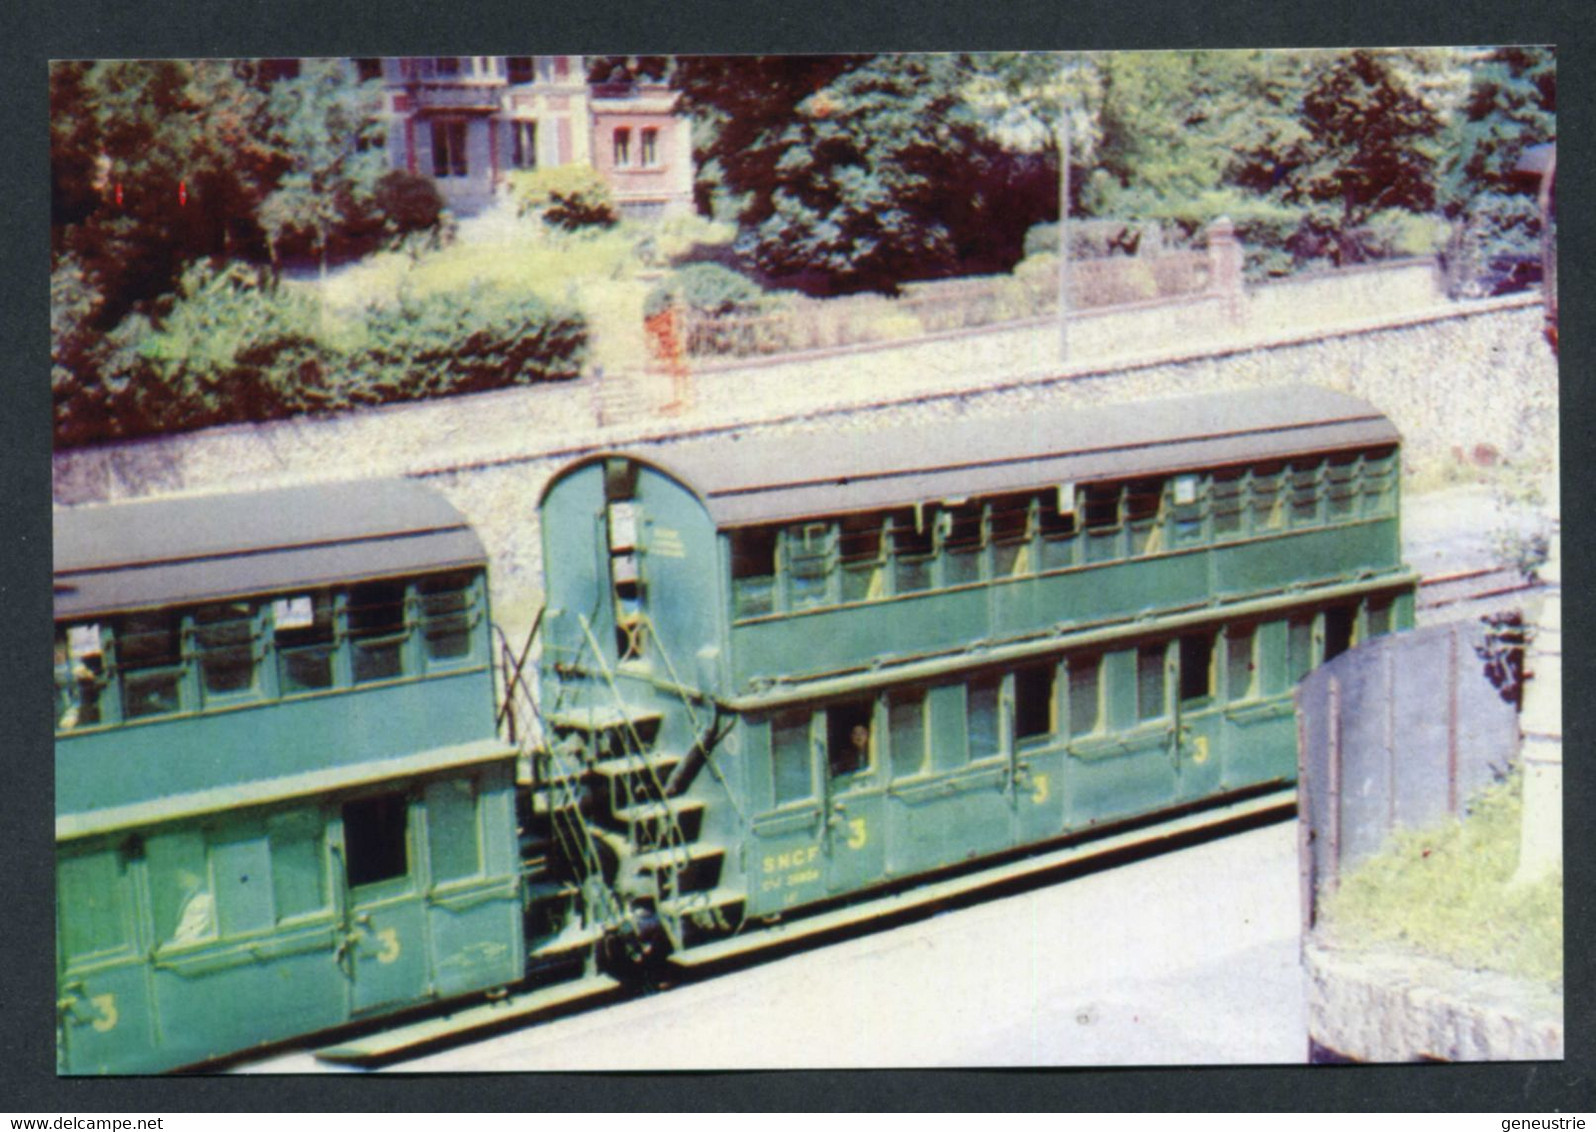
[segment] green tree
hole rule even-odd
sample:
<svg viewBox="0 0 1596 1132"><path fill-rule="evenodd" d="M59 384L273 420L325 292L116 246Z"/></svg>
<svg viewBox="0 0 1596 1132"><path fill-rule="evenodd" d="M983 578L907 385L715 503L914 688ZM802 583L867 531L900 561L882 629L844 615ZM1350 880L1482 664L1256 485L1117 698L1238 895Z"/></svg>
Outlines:
<svg viewBox="0 0 1596 1132"><path fill-rule="evenodd" d="M386 166L378 117L380 86L375 80L359 81L339 59L307 61L297 76L274 83L266 104L267 138L287 167L260 208L260 219L276 258L293 237L306 241L324 273L329 246L340 229L371 217L375 211L377 184Z"/></svg>
<svg viewBox="0 0 1596 1132"><path fill-rule="evenodd" d="M955 56L896 55L869 57L820 56L682 61L680 81L704 121L702 158L736 206L741 229L735 247L760 274L823 291L890 290L900 282L966 270L996 270L1016 262L1025 229L1053 208L1043 161L1009 153L986 131L964 92L971 73L967 61Z"/></svg>
<svg viewBox="0 0 1596 1132"><path fill-rule="evenodd" d="M1394 209L1424 213L1436 204L1436 176L1442 119L1429 100L1410 83L1396 55L1368 50L1332 54L1313 71L1296 113L1300 129L1275 138L1271 178L1284 202L1307 207L1298 238L1312 251L1322 248L1339 261L1363 258L1358 229L1378 212Z"/></svg>
<svg viewBox="0 0 1596 1132"><path fill-rule="evenodd" d="M1452 253L1465 275L1476 270L1494 255L1527 256L1533 254L1541 225L1532 185L1516 170L1527 148L1556 139L1556 54L1551 47L1513 46L1479 53L1470 60L1468 92L1448 137L1447 158L1441 174L1441 198L1445 213L1456 225Z"/></svg>

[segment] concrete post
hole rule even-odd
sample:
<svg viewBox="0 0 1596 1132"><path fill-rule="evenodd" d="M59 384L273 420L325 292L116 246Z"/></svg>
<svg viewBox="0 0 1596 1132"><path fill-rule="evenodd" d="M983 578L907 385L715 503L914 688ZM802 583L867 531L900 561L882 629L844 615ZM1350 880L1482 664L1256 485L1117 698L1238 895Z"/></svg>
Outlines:
<svg viewBox="0 0 1596 1132"><path fill-rule="evenodd" d="M1527 672L1520 723L1523 782L1522 822L1519 863L1514 879L1516 883L1532 883L1558 872L1562 863L1562 771L1560 534L1553 533L1549 558L1540 574L1548 589L1529 619L1533 638L1525 664Z"/></svg>
<svg viewBox="0 0 1596 1132"><path fill-rule="evenodd" d="M1243 250L1236 236L1234 223L1227 217L1220 217L1211 223L1206 231L1210 276L1209 291L1225 300L1226 313L1232 322L1238 325L1244 321L1243 286Z"/></svg>

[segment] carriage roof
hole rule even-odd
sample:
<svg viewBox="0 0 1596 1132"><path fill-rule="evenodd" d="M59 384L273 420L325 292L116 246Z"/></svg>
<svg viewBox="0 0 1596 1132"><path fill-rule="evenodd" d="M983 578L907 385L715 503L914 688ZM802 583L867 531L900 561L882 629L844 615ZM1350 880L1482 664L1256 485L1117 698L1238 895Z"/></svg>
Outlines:
<svg viewBox="0 0 1596 1132"><path fill-rule="evenodd" d="M942 417L881 430L833 429L770 437L749 436L671 444L661 458L635 452L643 461L657 464L700 494L718 527L731 527L869 510L1046 486L1155 475L1262 460L1397 444L1400 435L1388 419L1358 398L1316 387L1294 386L1156 401L1081 408L1059 404L1008 417Z"/></svg>
<svg viewBox="0 0 1596 1132"><path fill-rule="evenodd" d="M307 588L335 583L481 565L486 557L481 543L459 512L435 491L408 481L374 481L303 486L255 493L187 497L78 507L54 513L54 600L57 619Z"/></svg>

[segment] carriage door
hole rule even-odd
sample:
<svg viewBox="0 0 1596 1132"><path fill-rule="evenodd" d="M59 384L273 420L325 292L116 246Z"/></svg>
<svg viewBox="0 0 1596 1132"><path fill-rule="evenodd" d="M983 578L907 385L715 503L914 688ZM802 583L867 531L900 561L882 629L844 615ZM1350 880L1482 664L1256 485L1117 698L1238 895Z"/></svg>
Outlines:
<svg viewBox="0 0 1596 1132"><path fill-rule="evenodd" d="M1210 628L1179 637L1172 654L1177 670L1172 676L1176 689L1174 744L1177 796L1183 800L1215 794L1222 786L1220 770L1224 762L1220 746L1224 737L1221 699L1217 692L1216 651L1217 633Z"/></svg>
<svg viewBox="0 0 1596 1132"><path fill-rule="evenodd" d="M386 1005L419 999L427 993L429 983L425 949L423 911L419 895L409 798L403 790L347 801L342 806L343 843L338 853L342 860L341 937L338 954L343 969L352 982L352 1012L356 1014Z"/></svg>
<svg viewBox="0 0 1596 1132"><path fill-rule="evenodd" d="M884 799L886 775L880 765L879 723L873 698L830 704L822 714L824 723L819 728L824 744L820 768L824 776L825 850L828 889L835 893L855 890L883 879L885 862L885 826Z"/></svg>
<svg viewBox="0 0 1596 1132"><path fill-rule="evenodd" d="M605 531L609 554L609 565L616 639L617 662L644 660L647 640L644 582L640 565L639 531L641 518L637 501L637 465L625 459L610 459L605 462Z"/></svg>
<svg viewBox="0 0 1596 1132"><path fill-rule="evenodd" d="M768 753L753 788L765 798L752 820L753 835L749 865L749 912L754 915L769 915L818 899L825 894L823 854L826 847L825 814L817 771L819 743L815 734L825 716L806 706L774 715L768 722Z"/></svg>

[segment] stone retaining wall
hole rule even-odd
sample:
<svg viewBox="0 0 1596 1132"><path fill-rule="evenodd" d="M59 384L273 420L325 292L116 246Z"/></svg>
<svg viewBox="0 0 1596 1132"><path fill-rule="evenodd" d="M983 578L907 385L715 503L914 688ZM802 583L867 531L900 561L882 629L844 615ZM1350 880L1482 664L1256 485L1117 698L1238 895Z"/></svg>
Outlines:
<svg viewBox="0 0 1596 1132"><path fill-rule="evenodd" d="M923 429L930 443L956 444L958 420L965 415L1010 414L1044 402L1086 405L1288 383L1320 384L1364 397L1389 414L1406 435L1408 471L1439 468L1462 456L1545 463L1556 445L1557 364L1542 340L1539 302L1521 298L1442 306L1397 320L1368 321L1241 341L1210 341L1159 351L1114 357L1060 367L1045 360L1057 347L1057 327L1043 327L695 378L692 405L675 416L648 416L608 426L597 424L598 378L320 418L226 428L60 453L54 459L54 500L59 505L157 495L245 490L283 484L398 475L424 477L441 488L480 530L493 558L497 612L511 627L527 624L540 598L536 503L551 474L575 456L608 447L665 447L682 437L716 435L756 442L762 436L814 429L860 432L908 424Z"/></svg>

